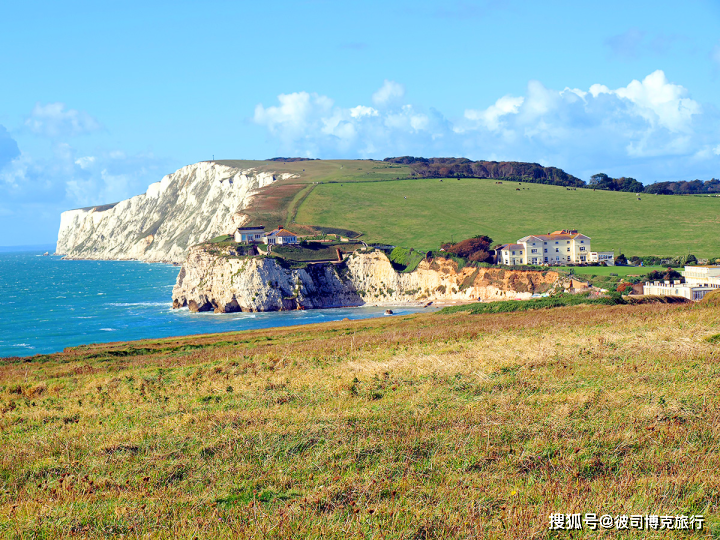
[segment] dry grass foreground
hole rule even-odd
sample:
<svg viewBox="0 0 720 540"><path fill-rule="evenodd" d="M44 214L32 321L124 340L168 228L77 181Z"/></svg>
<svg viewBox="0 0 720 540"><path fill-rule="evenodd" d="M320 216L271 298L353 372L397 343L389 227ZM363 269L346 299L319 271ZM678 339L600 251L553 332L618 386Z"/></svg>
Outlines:
<svg viewBox="0 0 720 540"><path fill-rule="evenodd" d="M720 500L720 345L708 337L719 333L720 307L705 305L588 306L496 315L422 315L187 338L84 347L30 362L14 359L0 364L0 535L9 538L491 538L595 538L597 531L549 532L549 513L706 514L706 529L699 532L608 532L604 536L681 538L707 536L716 525Z"/></svg>

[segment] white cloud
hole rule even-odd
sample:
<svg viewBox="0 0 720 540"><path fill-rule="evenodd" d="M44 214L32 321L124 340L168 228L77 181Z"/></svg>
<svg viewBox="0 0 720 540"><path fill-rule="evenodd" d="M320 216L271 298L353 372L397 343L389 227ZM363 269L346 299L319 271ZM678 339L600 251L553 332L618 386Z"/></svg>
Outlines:
<svg viewBox="0 0 720 540"><path fill-rule="evenodd" d="M81 157L75 160L75 164L79 166L82 169L89 169L96 160L97 159L93 156L84 156L86 157Z"/></svg>
<svg viewBox="0 0 720 540"><path fill-rule="evenodd" d="M568 88L558 91L546 88L539 81L529 81L526 96L515 98L506 96L485 110L466 110L465 117L471 124L461 126L464 133L474 131L481 135L482 129L502 130L505 139L512 140L518 150L524 150L532 140L530 147L534 154L540 146L553 153L543 155L562 155L563 148L582 147L584 140L588 147L586 153L614 155L616 160L625 157L637 158L669 155L692 154L701 146L703 123L695 120L704 114L702 106L688 96L687 90L682 86L669 82L663 71L657 70L640 81L634 79L627 86L612 90L603 84L594 84L586 91Z"/></svg>
<svg viewBox="0 0 720 540"><path fill-rule="evenodd" d="M653 126L660 125L674 132L681 131L686 132L691 129L691 116L701 112L700 104L693 100L686 97L687 91L684 87L670 83L662 70L657 70L646 77L642 82L634 80L625 88L620 88L614 92L617 96L628 100L634 104L636 113L644 117Z"/></svg>
<svg viewBox="0 0 720 540"><path fill-rule="evenodd" d="M0 172L0 200L9 200L20 203L31 203L62 205L63 209L118 201L143 192L150 183L156 180L159 174L159 160L149 154L142 154L127 156L121 152L104 152L94 156L77 156L76 150L65 143L55 145L53 158L38 159L30 155L22 153Z"/></svg>
<svg viewBox="0 0 720 540"><path fill-rule="evenodd" d="M292 140L303 135L309 125L316 124L319 118L330 115L333 107L333 101L329 98L314 93L300 92L289 94L282 94L278 96L279 106L273 106L266 108L261 104L257 105L255 109L254 121L267 127L270 133L279 135L283 140Z"/></svg>
<svg viewBox="0 0 720 540"><path fill-rule="evenodd" d="M393 147L404 148L407 141L408 152L416 139L431 140L442 135L444 129L433 115L418 111L411 105L388 107L392 103L397 103L397 99L402 96L402 85L386 80L382 87L373 96L373 102L382 108L383 112L371 106L363 105L347 108L336 106L330 97L304 92L278 95L278 105L266 107L259 103L255 109L254 122L265 127L271 135L279 139L281 152L310 157L325 156L354 156L369 157L376 154L379 150Z"/></svg>
<svg viewBox="0 0 720 540"><path fill-rule="evenodd" d="M359 106L350 109L350 113L351 117L355 118L359 118L365 116L378 116L378 111L371 107L359 105Z"/></svg>
<svg viewBox="0 0 720 540"><path fill-rule="evenodd" d="M598 82L587 89L569 88L554 90L537 81L530 81L523 96L504 95L485 108L467 108L462 118L451 121L435 110L424 111L411 104L381 106L402 95L391 90L397 83L386 82L372 97L373 107L363 104L347 108L336 105L330 97L302 92L280 95L276 106L257 105L254 120L278 141L280 152L313 157L361 157L382 158L395 155L458 156L480 159L535 161L560 167L585 178L600 170L621 175L633 175L642 181L717 176L720 135L717 130L718 113L692 99L686 88L668 80L664 72L659 70L615 90Z"/></svg>
<svg viewBox="0 0 720 540"><path fill-rule="evenodd" d="M484 110L475 110L469 109L465 111L465 117L469 120L483 122L486 127L491 130L497 130L500 125L500 121L503 116L510 114L517 114L520 106L524 103L525 99L521 97L503 96L497 100L495 104Z"/></svg>
<svg viewBox="0 0 720 540"><path fill-rule="evenodd" d="M380 107L392 105L396 103L404 97L405 89L403 85L389 80L385 80L383 86L372 95L372 100L375 105Z"/></svg>
<svg viewBox="0 0 720 540"><path fill-rule="evenodd" d="M72 109L65 109L65 104L57 102L44 105L37 103L33 109L29 118L27 118L25 124L33 133L53 138L73 136L91 132L99 130L101 126L92 116L85 112Z"/></svg>

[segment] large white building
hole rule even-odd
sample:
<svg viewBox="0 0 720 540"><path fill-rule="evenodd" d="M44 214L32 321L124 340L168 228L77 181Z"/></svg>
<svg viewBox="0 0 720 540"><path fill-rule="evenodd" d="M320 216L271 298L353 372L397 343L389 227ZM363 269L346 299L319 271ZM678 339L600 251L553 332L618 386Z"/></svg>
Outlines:
<svg viewBox="0 0 720 540"><path fill-rule="evenodd" d="M686 266L682 274L685 279L686 284L693 285L708 285L715 288L720 287L720 266Z"/></svg>
<svg viewBox="0 0 720 540"><path fill-rule="evenodd" d="M605 262L609 265L614 264L614 252L591 252L591 239L575 230L562 230L542 235L532 235L521 238L515 244L505 244L500 247L498 255L499 264L514 265L530 264L535 265L547 265L580 264L594 262Z"/></svg>
<svg viewBox="0 0 720 540"><path fill-rule="evenodd" d="M720 289L720 266L686 266L682 274L685 279L685 283L680 283L680 280L658 282L646 282L643 287L643 294L648 295L671 296L680 296L695 301L701 300L707 294L715 290Z"/></svg>

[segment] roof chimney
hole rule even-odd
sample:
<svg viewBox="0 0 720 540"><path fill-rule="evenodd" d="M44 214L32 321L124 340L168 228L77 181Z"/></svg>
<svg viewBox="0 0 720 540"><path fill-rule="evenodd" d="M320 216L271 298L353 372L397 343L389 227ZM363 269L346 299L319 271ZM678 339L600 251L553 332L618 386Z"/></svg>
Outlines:
<svg viewBox="0 0 720 540"><path fill-rule="evenodd" d="M278 226L278 230L283 229L283 226Z"/></svg>

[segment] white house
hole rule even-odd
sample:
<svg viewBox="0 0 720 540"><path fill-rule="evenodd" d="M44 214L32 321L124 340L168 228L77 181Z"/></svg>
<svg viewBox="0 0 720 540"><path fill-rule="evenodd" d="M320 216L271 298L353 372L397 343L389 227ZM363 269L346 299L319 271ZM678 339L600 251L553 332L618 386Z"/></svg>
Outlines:
<svg viewBox="0 0 720 540"><path fill-rule="evenodd" d="M262 241L266 244L271 245L298 244L297 235L281 227L278 228L266 234L262 237Z"/></svg>
<svg viewBox="0 0 720 540"><path fill-rule="evenodd" d="M614 251L606 251L602 252L590 252L590 257L589 262L605 263L608 266L614 266Z"/></svg>
<svg viewBox="0 0 720 540"><path fill-rule="evenodd" d="M521 238L514 244L506 244L500 247L499 251L498 262L506 265L525 264L540 265L544 264L557 265L572 263L579 264L591 262L590 238L581 234L576 230L561 230L543 235L532 235Z"/></svg>
<svg viewBox="0 0 720 540"><path fill-rule="evenodd" d="M264 226L257 226L255 227L241 227L236 230L234 234L234 238L235 242L250 243L263 241L261 240L265 233L265 229Z"/></svg>
<svg viewBox="0 0 720 540"><path fill-rule="evenodd" d="M515 243L513 244L505 244L501 246L498 252L498 263L508 265L518 265L525 264L525 254L527 250L525 244Z"/></svg>

